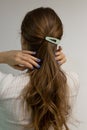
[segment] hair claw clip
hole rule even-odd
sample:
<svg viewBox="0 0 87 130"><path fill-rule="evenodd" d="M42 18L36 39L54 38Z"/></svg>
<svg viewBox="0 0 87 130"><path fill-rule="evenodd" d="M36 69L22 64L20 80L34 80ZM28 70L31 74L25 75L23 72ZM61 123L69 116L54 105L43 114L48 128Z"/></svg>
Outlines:
<svg viewBox="0 0 87 130"><path fill-rule="evenodd" d="M58 45L60 42L60 40L56 38L47 36L46 35L45 40Z"/></svg>

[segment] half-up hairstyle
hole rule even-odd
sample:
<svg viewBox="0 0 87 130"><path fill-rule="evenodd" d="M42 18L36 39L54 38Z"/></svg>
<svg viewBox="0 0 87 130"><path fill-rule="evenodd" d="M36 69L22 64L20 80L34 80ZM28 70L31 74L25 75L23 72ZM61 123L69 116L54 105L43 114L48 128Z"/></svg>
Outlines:
<svg viewBox="0 0 87 130"><path fill-rule="evenodd" d="M32 110L32 120L31 124L28 124L28 129L30 126L34 128L34 130L48 130L51 125L55 130L61 130L66 129L64 130L69 130L67 123L67 121L69 117L70 110L69 101L69 95L67 81L66 77L63 71L60 66L55 59L55 52L57 48L57 45L51 43L45 40L46 35L47 36L54 37L60 39L62 39L61 38L63 34L63 27L62 23L60 19L53 9L49 8L45 8L41 7L33 10L27 13L22 23L21 28L21 34L24 40L24 43L27 44L27 50L33 51L37 51L36 56L37 58L41 59L41 65L40 69L34 68L36 69L30 70L28 71L30 80L28 84L23 90L21 94L23 98L27 105L27 111L31 110L29 108L33 109Z"/></svg>

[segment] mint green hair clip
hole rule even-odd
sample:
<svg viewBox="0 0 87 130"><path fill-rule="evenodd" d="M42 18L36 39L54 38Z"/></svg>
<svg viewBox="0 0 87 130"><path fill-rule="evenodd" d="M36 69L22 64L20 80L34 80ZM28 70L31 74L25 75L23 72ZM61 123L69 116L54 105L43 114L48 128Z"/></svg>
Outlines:
<svg viewBox="0 0 87 130"><path fill-rule="evenodd" d="M60 42L60 40L56 38L47 36L46 35L45 40L58 45Z"/></svg>

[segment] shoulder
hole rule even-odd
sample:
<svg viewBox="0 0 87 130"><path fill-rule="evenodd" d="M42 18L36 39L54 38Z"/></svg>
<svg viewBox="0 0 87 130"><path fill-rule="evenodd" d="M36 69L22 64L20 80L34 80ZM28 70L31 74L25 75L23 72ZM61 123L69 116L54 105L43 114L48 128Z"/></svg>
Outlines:
<svg viewBox="0 0 87 130"><path fill-rule="evenodd" d="M75 72L65 72L67 79L68 82L70 83L74 83L78 85L79 83L79 77L77 73Z"/></svg>
<svg viewBox="0 0 87 130"><path fill-rule="evenodd" d="M1 72L0 70L0 82L6 75L6 74Z"/></svg>
<svg viewBox="0 0 87 130"><path fill-rule="evenodd" d="M7 83L10 79L10 83L12 80L12 82L17 80L18 81L25 79L25 80L29 79L29 78L28 74L24 73L23 73L16 75L11 74L13 73L6 74L8 73L4 73L0 71L0 83L3 81L7 80Z"/></svg>
<svg viewBox="0 0 87 130"><path fill-rule="evenodd" d="M10 85L13 79L13 75L12 74L8 74L6 73L0 72L0 97L1 99L1 94L6 90L9 85L9 83Z"/></svg>
<svg viewBox="0 0 87 130"><path fill-rule="evenodd" d="M13 97L17 96L22 89L26 86L29 81L29 76L25 74L22 74L14 75L10 73L8 74L0 72L0 97L4 96L2 97L6 98L4 97L8 98L6 97Z"/></svg>
<svg viewBox="0 0 87 130"><path fill-rule="evenodd" d="M6 79L8 82L9 80L11 81L11 79L13 79L13 75L11 74L4 73L0 71L0 83L4 80ZM7 80L8 79L8 80Z"/></svg>

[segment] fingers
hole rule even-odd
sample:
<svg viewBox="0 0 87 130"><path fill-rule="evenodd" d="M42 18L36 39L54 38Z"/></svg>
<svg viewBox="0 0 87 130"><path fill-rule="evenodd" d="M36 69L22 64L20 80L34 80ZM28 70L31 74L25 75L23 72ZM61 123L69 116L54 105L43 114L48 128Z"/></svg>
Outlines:
<svg viewBox="0 0 87 130"><path fill-rule="evenodd" d="M61 54L61 52L57 51L55 54L55 56L57 56Z"/></svg>
<svg viewBox="0 0 87 130"><path fill-rule="evenodd" d="M39 65L31 59L28 59L23 57L20 62L21 62L22 66L23 64L24 66L29 68L31 69L35 68L32 66L34 66L38 67Z"/></svg>
<svg viewBox="0 0 87 130"><path fill-rule="evenodd" d="M59 64L61 65L66 62L66 57L64 53L62 52L62 48L61 45L57 51L56 50L55 56L55 60L58 61Z"/></svg>
<svg viewBox="0 0 87 130"><path fill-rule="evenodd" d="M63 52L58 52L54 55L56 56L55 59L56 60L61 60L66 57L65 56L63 53Z"/></svg>
<svg viewBox="0 0 87 130"><path fill-rule="evenodd" d="M62 52L62 47L60 45L59 48L56 50L55 55L60 55Z"/></svg>
<svg viewBox="0 0 87 130"><path fill-rule="evenodd" d="M40 68L39 62L41 62L41 60L33 56L33 55L37 53L33 51L21 50L23 51L20 51L16 52L16 55L13 62L12 61L12 65L13 65L15 69L21 70L25 70L26 68L33 69L34 69L34 67ZM56 60L60 63L58 64L62 64L66 62L66 58L62 51L61 45L57 51L56 51L55 56L55 60ZM19 66L22 65L24 66Z"/></svg>
<svg viewBox="0 0 87 130"><path fill-rule="evenodd" d="M61 51L62 49L61 45L60 47L59 45L58 51Z"/></svg>
<svg viewBox="0 0 87 130"><path fill-rule="evenodd" d="M59 61L58 60L59 65L61 65L65 63L66 62L66 58L63 59Z"/></svg>
<svg viewBox="0 0 87 130"><path fill-rule="evenodd" d="M40 62L40 59L36 58L36 57L31 55L31 54L36 54L36 52L30 51L23 51L26 53L22 54L22 59L26 59L24 60L29 61L31 60L33 64L34 63L36 66L37 64L35 63L38 62ZM34 61L34 62L33 63L33 61ZM29 54L30 54L30 55L29 55ZM36 62L35 62L35 61L36 61Z"/></svg>
<svg viewBox="0 0 87 130"><path fill-rule="evenodd" d="M23 60L29 63L34 66L38 67L39 66L37 62L40 62L40 59L36 60L35 58L36 61L35 62L33 58L29 58L24 56L23 58L22 56L22 60Z"/></svg>
<svg viewBox="0 0 87 130"><path fill-rule="evenodd" d="M16 63L19 64L23 65L28 68L33 69L34 67L34 66L38 68L40 68L40 65L37 63L41 61L41 60L31 55L31 54L35 54L37 52L25 51L26 50L22 51L22 52L17 54L16 59Z"/></svg>
<svg viewBox="0 0 87 130"><path fill-rule="evenodd" d="M38 63L38 62L42 61L40 59L36 58L35 57L31 55L24 54L22 55L20 61L21 59L21 64L22 62L24 66L25 64L27 68L28 67L32 69L33 67L34 66L38 68L40 67Z"/></svg>
<svg viewBox="0 0 87 130"><path fill-rule="evenodd" d="M31 55L29 55L28 59L30 56L31 59L37 62L41 60ZM27 56L28 56L28 55L27 54Z"/></svg>

